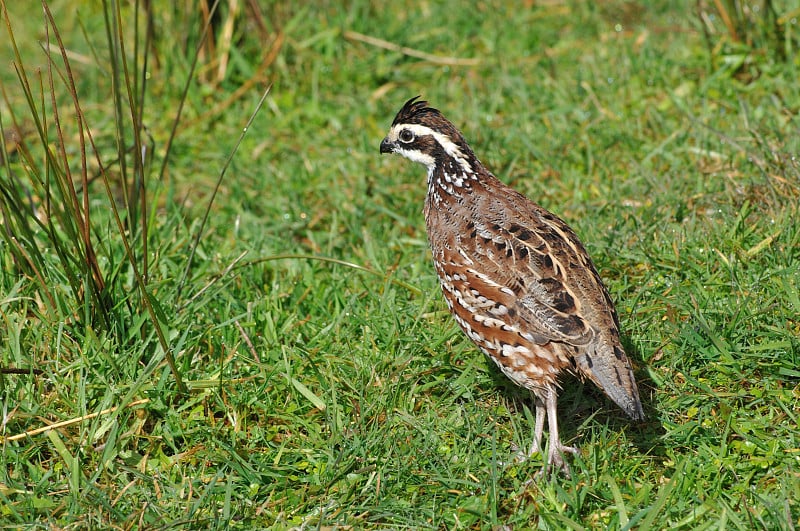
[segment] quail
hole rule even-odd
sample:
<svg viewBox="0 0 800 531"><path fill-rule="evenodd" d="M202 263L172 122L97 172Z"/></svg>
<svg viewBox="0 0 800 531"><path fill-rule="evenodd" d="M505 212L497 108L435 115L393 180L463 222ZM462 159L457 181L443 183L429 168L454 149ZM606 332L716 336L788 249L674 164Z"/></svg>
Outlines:
<svg viewBox="0 0 800 531"><path fill-rule="evenodd" d="M380 153L395 153L427 167L427 194L423 210L434 264L449 310L465 334L486 354L512 382L532 392L535 405L534 441L528 455L543 451L541 444L546 417L549 435L544 472L555 469L570 473L562 453L576 454L578 449L562 444L558 432L557 409L558 377L565 372L593 382L633 420L644 420L644 414L630 361L621 346L617 312L582 242L563 220L498 180L477 158L459 130L437 110L415 97L407 101L397 114L380 146Z"/></svg>

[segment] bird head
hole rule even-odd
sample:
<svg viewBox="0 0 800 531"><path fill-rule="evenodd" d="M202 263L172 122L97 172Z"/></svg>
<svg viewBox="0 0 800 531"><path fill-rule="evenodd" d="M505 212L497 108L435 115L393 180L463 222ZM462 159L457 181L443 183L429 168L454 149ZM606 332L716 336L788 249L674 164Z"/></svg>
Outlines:
<svg viewBox="0 0 800 531"><path fill-rule="evenodd" d="M433 173L437 167L448 169L456 169L460 173L471 174L474 170L474 155L461 134L438 110L428 106L427 101L419 101L418 96L407 101L396 116L387 135L380 144L380 153L397 153L412 161L420 163L427 167L429 174Z"/></svg>

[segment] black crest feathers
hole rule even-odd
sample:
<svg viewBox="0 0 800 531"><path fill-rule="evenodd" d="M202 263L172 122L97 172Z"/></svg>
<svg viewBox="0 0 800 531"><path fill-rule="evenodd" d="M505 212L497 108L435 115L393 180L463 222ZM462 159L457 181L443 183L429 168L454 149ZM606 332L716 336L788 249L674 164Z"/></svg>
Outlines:
<svg viewBox="0 0 800 531"><path fill-rule="evenodd" d="M406 102L397 114L392 124L393 125L400 123L417 124L422 123L428 119L428 122L432 116L441 117L441 113L436 109L429 107L427 101L419 100L420 96L415 96Z"/></svg>

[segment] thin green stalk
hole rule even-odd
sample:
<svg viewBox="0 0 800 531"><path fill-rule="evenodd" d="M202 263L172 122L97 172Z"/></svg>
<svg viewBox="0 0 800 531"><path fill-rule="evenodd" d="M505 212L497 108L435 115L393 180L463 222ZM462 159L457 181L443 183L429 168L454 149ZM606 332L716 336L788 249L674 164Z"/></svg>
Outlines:
<svg viewBox="0 0 800 531"><path fill-rule="evenodd" d="M218 178L208 202L207 206L191 247L189 255L184 272L178 284L177 293L179 299L192 265L193 259L207 223L214 200L224 177L237 151L268 95L272 86L268 86L262 95L246 124L223 165Z"/></svg>

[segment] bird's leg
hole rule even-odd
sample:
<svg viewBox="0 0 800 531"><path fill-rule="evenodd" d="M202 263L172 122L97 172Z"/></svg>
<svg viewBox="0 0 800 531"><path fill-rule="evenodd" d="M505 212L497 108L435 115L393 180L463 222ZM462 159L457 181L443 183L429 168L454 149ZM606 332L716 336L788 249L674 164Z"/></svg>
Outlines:
<svg viewBox="0 0 800 531"><path fill-rule="evenodd" d="M528 457L542 450L541 443L543 432L545 418L547 415L546 408L544 402L534 395L535 405L535 430L533 443L528 453Z"/></svg>
<svg viewBox="0 0 800 531"><path fill-rule="evenodd" d="M543 392L544 400L537 395L534 395L536 409L535 414L535 427L533 444L527 454L519 451L515 460L519 462L523 462L535 453L542 451L541 440L542 440L545 418L548 420L548 449L546 461L544 466L536 476L548 475L552 467L557 468L567 476L570 476L570 469L563 456L564 451L575 455L580 451L575 447L567 446L561 443L558 431L557 406L557 394L555 389L547 389Z"/></svg>
<svg viewBox="0 0 800 531"><path fill-rule="evenodd" d="M511 445L515 453L514 461L518 463L522 463L536 453L541 452L542 448L541 444L546 414L546 408L543 401L533 394L535 407L535 428L533 444L527 453L514 444Z"/></svg>
<svg viewBox="0 0 800 531"><path fill-rule="evenodd" d="M548 389L545 401L545 407L547 412L549 433L547 461L543 469L544 474L548 474L552 467L558 467L566 476L570 476L570 470L568 464L564 461L563 452L567 452L574 455L580 453L576 447L566 446L561 443L558 431L557 408L557 395L554 389ZM537 426L538 424L538 405L537 407Z"/></svg>

